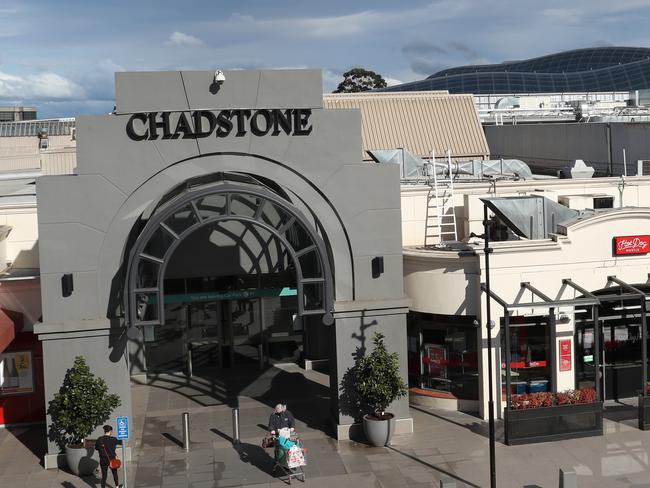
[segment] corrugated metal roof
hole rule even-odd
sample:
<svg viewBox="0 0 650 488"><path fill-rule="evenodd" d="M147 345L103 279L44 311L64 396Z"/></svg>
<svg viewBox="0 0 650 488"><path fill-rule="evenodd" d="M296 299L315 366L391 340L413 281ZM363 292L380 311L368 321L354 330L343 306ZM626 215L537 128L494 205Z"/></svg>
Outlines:
<svg viewBox="0 0 650 488"><path fill-rule="evenodd" d="M378 149L392 149L402 147L421 157L430 157L433 148L437 157L442 157L449 148L453 159L488 159L489 150L472 95L451 95L444 91L433 92L368 92L324 95L324 107L328 109L361 109L362 120L363 160L370 160L365 150Z"/></svg>

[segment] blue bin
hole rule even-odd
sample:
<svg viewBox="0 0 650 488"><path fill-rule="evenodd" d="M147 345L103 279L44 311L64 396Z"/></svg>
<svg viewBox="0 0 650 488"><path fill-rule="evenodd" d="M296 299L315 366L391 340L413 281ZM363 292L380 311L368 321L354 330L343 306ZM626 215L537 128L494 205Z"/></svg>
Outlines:
<svg viewBox="0 0 650 488"><path fill-rule="evenodd" d="M545 392L549 391L548 388L548 380L539 380L535 381L529 381L528 384L528 388L527 386L528 393Z"/></svg>
<svg viewBox="0 0 650 488"><path fill-rule="evenodd" d="M511 382L511 390L512 394L522 394L526 393L527 382Z"/></svg>

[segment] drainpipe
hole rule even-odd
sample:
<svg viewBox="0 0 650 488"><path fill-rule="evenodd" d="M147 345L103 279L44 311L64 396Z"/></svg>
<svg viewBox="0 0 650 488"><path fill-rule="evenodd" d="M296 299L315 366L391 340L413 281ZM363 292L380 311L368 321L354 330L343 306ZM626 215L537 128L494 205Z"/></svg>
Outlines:
<svg viewBox="0 0 650 488"><path fill-rule="evenodd" d="M610 123L607 123L606 128L607 155L607 176L613 176L613 165L612 146L611 131L611 127Z"/></svg>

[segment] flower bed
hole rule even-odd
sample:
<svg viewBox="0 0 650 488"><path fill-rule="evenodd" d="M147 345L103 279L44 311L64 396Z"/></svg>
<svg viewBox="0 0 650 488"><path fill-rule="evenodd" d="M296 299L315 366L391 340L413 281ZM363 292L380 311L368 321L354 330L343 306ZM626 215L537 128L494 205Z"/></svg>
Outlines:
<svg viewBox="0 0 650 488"><path fill-rule="evenodd" d="M546 392L518 395L513 395L511 399L511 408L505 410L505 442L509 445L550 441L603 434L602 402L596 402L596 391L592 388L577 389L558 393L550 393Z"/></svg>
<svg viewBox="0 0 650 488"><path fill-rule="evenodd" d="M576 390L569 390L562 392L554 393L544 392L516 395L512 395L510 409L513 410L520 410L540 408L564 405L587 404L596 402L596 392L594 388L584 388Z"/></svg>

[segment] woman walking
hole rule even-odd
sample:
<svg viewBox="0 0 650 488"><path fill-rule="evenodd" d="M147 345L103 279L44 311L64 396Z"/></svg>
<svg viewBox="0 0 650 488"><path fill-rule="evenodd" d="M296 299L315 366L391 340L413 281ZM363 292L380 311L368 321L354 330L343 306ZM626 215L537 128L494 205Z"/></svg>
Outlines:
<svg viewBox="0 0 650 488"><path fill-rule="evenodd" d="M116 447L119 441L112 436L113 430L112 426L108 425L103 426L104 435L98 438L95 445L95 449L99 454L101 474L101 488L105 488L109 468L111 460L116 459ZM116 488L122 488L123 484L119 484L118 472L117 468L111 468L112 475Z"/></svg>

